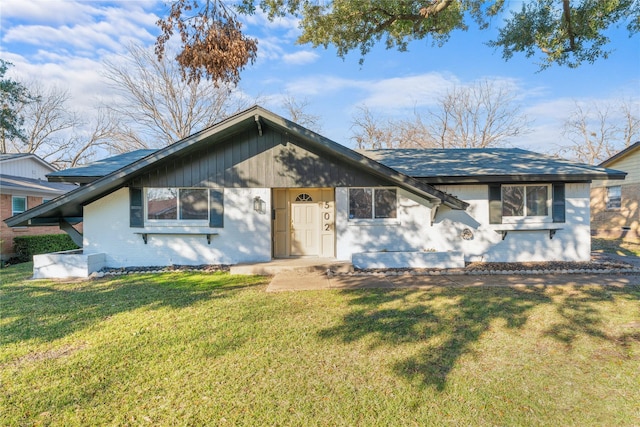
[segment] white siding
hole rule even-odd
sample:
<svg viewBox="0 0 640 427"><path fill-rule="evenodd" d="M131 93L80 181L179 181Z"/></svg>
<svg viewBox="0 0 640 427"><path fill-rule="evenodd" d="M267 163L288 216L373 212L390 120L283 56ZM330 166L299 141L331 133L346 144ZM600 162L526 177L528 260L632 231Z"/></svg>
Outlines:
<svg viewBox="0 0 640 427"><path fill-rule="evenodd" d="M489 224L488 189L486 185L443 186L439 188L469 203L467 211L457 211L444 207L439 208L433 226L431 222L431 206L403 191L398 191L398 217L396 221L375 222L348 221L348 188L336 188L337 259L350 260L353 253L380 251L461 251L467 261L504 262L548 261L588 261L590 257L589 200L589 184L566 184L566 222L561 224L545 223L528 225L541 228L556 227L561 228L551 240L548 231L510 231L504 240L497 230L505 227L499 224ZM465 229L471 230L474 237L470 240L465 240L460 236Z"/></svg>
<svg viewBox="0 0 640 427"><path fill-rule="evenodd" d="M39 161L30 157L26 157L24 158L20 158L13 160L2 162L0 174L1 173L5 175L17 176L26 178L46 180L45 174L46 175L56 170L52 167L47 167Z"/></svg>
<svg viewBox="0 0 640 427"><path fill-rule="evenodd" d="M184 265L221 264L232 264L254 261L267 261L271 259L271 250L270 189L248 189L242 188L224 189L224 228L192 227L161 227L129 228L129 190L124 188L86 206L84 212L84 254L105 253L107 267ZM185 235L149 234L147 245L138 233L169 230L182 233L205 233L216 232L220 234L212 237L211 244L207 244L206 236L200 235L189 236ZM264 213L253 211L253 200L254 196L259 196L268 203Z"/></svg>

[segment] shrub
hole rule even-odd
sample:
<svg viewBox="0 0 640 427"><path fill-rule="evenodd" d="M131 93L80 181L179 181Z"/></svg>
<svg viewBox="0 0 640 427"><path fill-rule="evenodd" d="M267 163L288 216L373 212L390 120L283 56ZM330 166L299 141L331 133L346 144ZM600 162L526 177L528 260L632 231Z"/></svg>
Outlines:
<svg viewBox="0 0 640 427"><path fill-rule="evenodd" d="M32 261L33 255L77 249L79 247L74 243L69 235L65 234L49 234L47 235L21 236L14 238L14 244L15 258L20 262L25 262Z"/></svg>

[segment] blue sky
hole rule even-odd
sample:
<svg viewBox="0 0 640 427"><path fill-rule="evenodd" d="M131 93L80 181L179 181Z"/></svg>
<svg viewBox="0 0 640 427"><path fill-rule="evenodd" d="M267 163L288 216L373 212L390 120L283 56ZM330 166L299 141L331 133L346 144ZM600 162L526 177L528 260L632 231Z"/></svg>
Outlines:
<svg viewBox="0 0 640 427"><path fill-rule="evenodd" d="M359 53L355 52L344 59L338 58L333 50L295 44L298 23L292 18L269 22L260 14L244 19L246 33L259 39L258 61L244 70L238 90L251 99L258 99L264 107L282 114L281 99L286 94L308 103L307 111L320 117L321 134L350 147L351 123L359 107L366 106L377 115L409 119L414 111L434 106L438 97L454 85L466 85L482 79L495 79L509 85L517 95L518 102L532 124L532 132L509 142L514 146L545 152L566 144L562 134L562 123L577 102L585 106L595 103L614 102L622 97L632 100L640 112L640 36L629 37L625 27L611 33L613 52L609 59L571 69L554 66L541 72L535 58L516 56L505 63L499 52L485 45L496 33L496 28L482 31L455 32L443 47L432 47L428 39L410 43L409 52L399 52L378 46L359 64ZM12 76L27 81L37 80L69 90L75 108L85 111L111 95L101 74L103 61L123 53L128 42L151 46L158 32L154 22L166 11L163 1L145 0L108 1L50 0L3 0L0 6L0 57L13 63ZM518 8L521 1L512 1L510 6Z"/></svg>

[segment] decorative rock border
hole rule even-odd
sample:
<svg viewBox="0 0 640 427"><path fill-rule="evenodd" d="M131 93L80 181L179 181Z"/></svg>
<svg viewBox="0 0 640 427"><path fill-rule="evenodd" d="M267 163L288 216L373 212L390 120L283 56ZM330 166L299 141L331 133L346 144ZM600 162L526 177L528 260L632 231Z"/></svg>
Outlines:
<svg viewBox="0 0 640 427"><path fill-rule="evenodd" d="M334 272L330 270L326 274L338 276L398 276L406 275L421 276L435 276L458 275L531 275L556 274L640 274L640 268L632 267L627 268L586 269L564 269L560 270L556 269L540 270L475 270L469 271L453 269L433 270L426 270L382 271L374 271L360 270L352 272Z"/></svg>
<svg viewBox="0 0 640 427"><path fill-rule="evenodd" d="M605 261L587 263L565 262L531 263L532 267L527 267L527 263L474 263L464 268L456 269L368 269L356 270L352 272L342 272L326 271L330 275L345 275L364 276L368 275L379 276L400 276L404 275L425 276L466 275L531 275L554 274L640 274L640 268L629 264Z"/></svg>
<svg viewBox="0 0 640 427"><path fill-rule="evenodd" d="M110 268L104 268L97 272L92 273L88 278L97 278L135 274L156 274L178 272L196 272L209 273L222 271L223 272L228 272L230 267L229 265L198 265L194 266L190 265L172 265L168 266L158 266L136 267Z"/></svg>

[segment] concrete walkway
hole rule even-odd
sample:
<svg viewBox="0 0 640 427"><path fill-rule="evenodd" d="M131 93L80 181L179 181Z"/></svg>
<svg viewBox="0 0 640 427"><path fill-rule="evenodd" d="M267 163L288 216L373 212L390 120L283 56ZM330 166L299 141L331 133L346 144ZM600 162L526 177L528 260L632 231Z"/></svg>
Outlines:
<svg viewBox="0 0 640 427"><path fill-rule="evenodd" d="M329 275L320 272L298 271L285 271L275 275L267 288L267 292L296 291L330 289L405 288L414 288L425 289L437 287L502 286L546 286L569 285L583 286L590 285L599 285L619 287L630 286L640 286L640 274L636 273L618 274L562 274L514 275L450 275L434 276L400 275Z"/></svg>

